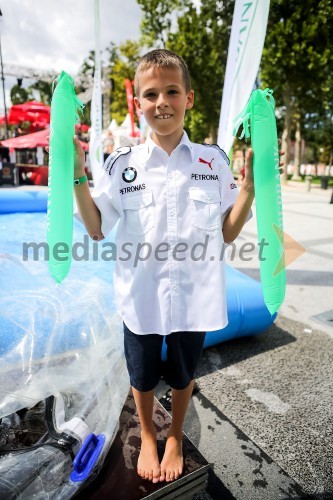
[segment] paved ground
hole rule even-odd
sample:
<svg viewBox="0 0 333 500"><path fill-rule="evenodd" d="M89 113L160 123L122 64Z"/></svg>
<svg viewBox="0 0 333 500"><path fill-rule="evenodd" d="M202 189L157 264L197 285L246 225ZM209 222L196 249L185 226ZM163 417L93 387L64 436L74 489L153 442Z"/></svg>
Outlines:
<svg viewBox="0 0 333 500"><path fill-rule="evenodd" d="M315 188L306 193L304 186L291 183L283 189L284 230L305 247L307 252L287 269L287 294L277 321L267 332L255 337L230 341L206 350L201 363L197 379L199 391L193 398L186 424L187 433L214 468L213 486L201 498L235 498L239 500L274 500L278 498L333 498L333 320L330 325L313 320L313 316L333 309L333 204L329 204L331 192ZM259 279L258 261L242 262L236 259L232 264L254 278ZM244 227L240 241L256 241L256 217Z"/></svg>
<svg viewBox="0 0 333 500"><path fill-rule="evenodd" d="M318 494L329 493L333 499L333 370L332 366L333 352L333 340L323 332L315 331L305 335L303 324L280 317L275 326L265 333L255 337L227 342L205 351L198 375L200 394L213 405L216 416L218 410L225 416L297 482L308 493ZM246 465L239 453L244 443L231 442L226 434L220 432L217 417L212 421L207 412L202 412L200 398L196 395L192 404L201 418L202 427L199 439L197 434L195 443L208 461L214 456L214 470L236 499L275 499L281 496L268 494L269 488L282 485L266 471L258 469L258 461ZM187 424L189 431L192 425L190 420ZM223 468L227 464L229 469Z"/></svg>

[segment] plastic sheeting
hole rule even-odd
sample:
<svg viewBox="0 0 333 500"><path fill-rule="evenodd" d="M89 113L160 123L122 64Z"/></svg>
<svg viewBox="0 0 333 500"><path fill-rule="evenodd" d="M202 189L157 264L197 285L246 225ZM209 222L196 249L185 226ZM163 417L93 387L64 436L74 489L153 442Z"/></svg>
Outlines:
<svg viewBox="0 0 333 500"><path fill-rule="evenodd" d="M81 224L74 222L74 242L81 242L69 275L61 285L56 285L48 273L42 250L38 252L39 260L33 260L32 246L24 252L23 243L45 243L46 227L46 214L11 214L0 217L0 416L0 494L5 491L8 498L70 498L83 484L70 481L72 462L86 436L90 433L106 435L106 443L90 478L99 471L117 429L119 416L129 390L129 383L123 351L122 325L114 304L113 279L113 260L102 261L97 244L85 238ZM58 434L65 433L75 438L76 443L66 454L66 446L56 448L57 436L52 436L48 430L35 431L30 419L28 429L24 418L29 410L40 407L49 396L55 396L53 423ZM29 432L38 436L32 445L19 444L17 436Z"/></svg>

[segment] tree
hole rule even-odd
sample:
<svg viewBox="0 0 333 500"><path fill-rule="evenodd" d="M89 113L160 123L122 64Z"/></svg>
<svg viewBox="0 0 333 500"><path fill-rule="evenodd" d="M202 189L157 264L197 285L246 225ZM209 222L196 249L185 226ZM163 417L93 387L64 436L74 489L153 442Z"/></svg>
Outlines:
<svg viewBox="0 0 333 500"><path fill-rule="evenodd" d="M133 82L136 68L141 56L141 47L139 43L134 41L129 40L117 47L113 44L111 44L108 50L109 54L109 61L110 73L113 83L113 88L111 96L111 115L118 123L124 120L128 112L127 101L124 82L126 78Z"/></svg>
<svg viewBox="0 0 333 500"><path fill-rule="evenodd" d="M148 47L156 45L165 49L166 44L171 28L173 20L175 17L174 13L179 10L183 0L137 0L144 13L140 27L142 35L140 44Z"/></svg>
<svg viewBox="0 0 333 500"><path fill-rule="evenodd" d="M80 83L76 85L75 90L78 95L83 92L93 85L93 80L95 68L95 50L90 50L89 54L84 60L79 70L78 75L78 80ZM91 107L91 100L85 104L82 114L80 118L81 123L84 123L90 125L91 123L90 119Z"/></svg>
<svg viewBox="0 0 333 500"><path fill-rule="evenodd" d="M305 124L304 125L303 135L309 147L310 152L308 161L315 164L317 171L317 166L319 162L323 163L329 166L328 173L329 175L333 162L333 99L331 93L328 101L323 103L323 109L318 109L307 115ZM333 81L332 74L327 83L328 87L332 88Z"/></svg>
<svg viewBox="0 0 333 500"><path fill-rule="evenodd" d="M271 4L266 38L261 65L261 77L265 86L272 86L277 105L284 107L284 123L282 137L282 146L286 153L286 165L289 160L289 145L292 129L296 130L296 149L298 148L308 115L312 113L320 113L327 102L329 90L327 86L329 67L333 60L329 46L332 11L329 0L304 0L300 2L296 0L272 0ZM299 159L295 165L294 178L299 176ZM287 178L285 173L285 183Z"/></svg>
<svg viewBox="0 0 333 500"><path fill-rule="evenodd" d="M50 83L43 81L38 80L28 88L32 90L30 91L37 90L39 93L40 97L40 101L47 105L51 105L52 91L52 83Z"/></svg>
<svg viewBox="0 0 333 500"><path fill-rule="evenodd" d="M11 101L13 105L20 104L22 104L31 100L33 100L33 95L30 88L26 89L22 87L22 83L17 83L12 87L10 91L10 95Z"/></svg>

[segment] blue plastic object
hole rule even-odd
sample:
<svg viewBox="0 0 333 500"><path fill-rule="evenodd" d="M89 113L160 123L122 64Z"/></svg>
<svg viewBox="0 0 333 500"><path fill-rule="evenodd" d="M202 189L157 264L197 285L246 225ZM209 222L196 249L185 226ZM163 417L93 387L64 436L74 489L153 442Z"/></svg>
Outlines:
<svg viewBox="0 0 333 500"><path fill-rule="evenodd" d="M46 212L47 208L47 190L39 191L28 191L16 189L10 190L2 190L0 194L0 214L6 214L20 212Z"/></svg>
<svg viewBox="0 0 333 500"><path fill-rule="evenodd" d="M81 482L86 480L89 476L102 451L106 438L105 434L100 434L96 436L94 433L89 434L75 458L73 462L73 471L70 476L70 480L74 482Z"/></svg>

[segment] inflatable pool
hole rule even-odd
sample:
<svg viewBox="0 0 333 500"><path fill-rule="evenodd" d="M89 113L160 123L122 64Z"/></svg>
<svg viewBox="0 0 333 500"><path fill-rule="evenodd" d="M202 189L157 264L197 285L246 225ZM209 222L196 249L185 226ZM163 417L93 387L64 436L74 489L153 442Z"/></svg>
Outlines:
<svg viewBox="0 0 333 500"><path fill-rule="evenodd" d="M95 262L99 244L88 239L80 223L74 221L74 244L79 241L69 276L58 286L49 275L45 260L46 218L46 192L6 190L0 192L0 328L0 498L13 499L18 497L39 499L50 498L71 498L99 472L117 429L118 419L129 389L129 382L123 352L122 325L114 307L113 276L114 262ZM205 347L238 337L257 334L266 329L274 320L265 306L260 283L227 266L227 300L229 323L225 329L207 333ZM166 357L164 345L161 357ZM112 243L114 233L107 239Z"/></svg>
<svg viewBox="0 0 333 500"><path fill-rule="evenodd" d="M7 214L19 212L46 212L47 208L47 189L40 191L36 191L12 189L3 190L3 188L0 192L0 214Z"/></svg>

